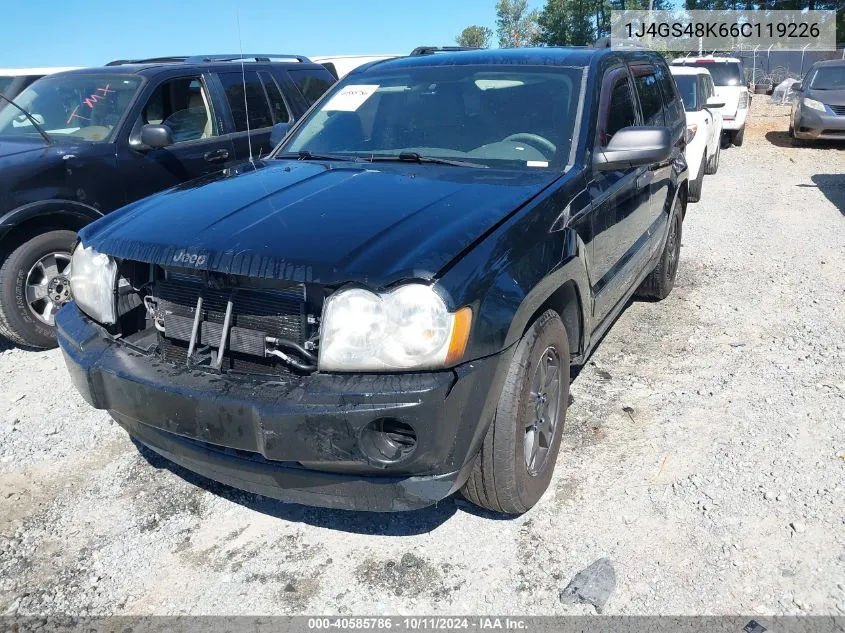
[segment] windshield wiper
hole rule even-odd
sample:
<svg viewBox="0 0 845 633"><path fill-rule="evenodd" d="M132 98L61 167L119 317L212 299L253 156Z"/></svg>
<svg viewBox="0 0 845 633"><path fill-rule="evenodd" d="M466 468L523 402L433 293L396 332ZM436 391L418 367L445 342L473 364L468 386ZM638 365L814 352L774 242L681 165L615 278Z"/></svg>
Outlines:
<svg viewBox="0 0 845 633"><path fill-rule="evenodd" d="M424 156L416 152L402 152L397 155L370 155L365 160L376 161L411 162L420 163L446 165L461 167L486 168L489 166L478 163L466 161Z"/></svg>
<svg viewBox="0 0 845 633"><path fill-rule="evenodd" d="M26 117L49 145L53 143L52 139L46 131L29 112L9 98L4 95L0 91L0 98L13 106L23 113Z"/></svg>
<svg viewBox="0 0 845 633"><path fill-rule="evenodd" d="M298 160L325 160L348 161L357 161L360 159L356 156L329 154L313 153L306 150L302 150L296 153L285 153L279 154L274 158L281 159L287 159L294 158Z"/></svg>

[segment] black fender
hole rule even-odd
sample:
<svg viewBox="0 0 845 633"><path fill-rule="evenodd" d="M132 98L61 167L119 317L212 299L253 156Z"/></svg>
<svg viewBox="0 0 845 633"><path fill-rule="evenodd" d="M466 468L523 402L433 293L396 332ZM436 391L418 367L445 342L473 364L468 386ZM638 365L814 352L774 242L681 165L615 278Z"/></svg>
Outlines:
<svg viewBox="0 0 845 633"><path fill-rule="evenodd" d="M589 196L583 185L583 179L576 175L561 182L551 191L511 217L438 277L437 283L454 309L466 304L472 308L473 318L465 359L471 360L494 355L517 343L538 312L550 307L561 313L565 323L569 323L571 354L576 355L586 348L592 310L585 242L573 226L572 218L589 216ZM568 288L566 299L560 304L557 293L564 287ZM578 306L567 305L576 300Z"/></svg>
<svg viewBox="0 0 845 633"><path fill-rule="evenodd" d="M536 317L548 308L554 309L563 319L569 334L571 355L577 355L588 347L591 318L590 287L587 274L586 246L575 230L567 229L563 235L563 247L564 255L561 264L544 277L524 296L514 314L505 339L505 346L516 344ZM571 322L566 313L568 308L573 309L577 317L577 325ZM565 297L555 297L559 292L568 286L572 289ZM566 306L569 301L576 301L576 306ZM577 327L577 332L573 332L573 326Z"/></svg>
<svg viewBox="0 0 845 633"><path fill-rule="evenodd" d="M4 214L0 219L0 242L4 241L13 230L40 217L49 218L59 218L62 225L77 230L90 223L102 217L103 213L96 208L77 201L65 200L44 200L26 204Z"/></svg>

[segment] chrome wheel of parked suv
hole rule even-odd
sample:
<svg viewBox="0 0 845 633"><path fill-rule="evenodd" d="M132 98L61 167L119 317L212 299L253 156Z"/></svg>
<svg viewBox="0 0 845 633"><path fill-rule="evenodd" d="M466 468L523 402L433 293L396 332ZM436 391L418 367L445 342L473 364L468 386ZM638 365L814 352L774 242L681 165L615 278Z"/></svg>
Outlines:
<svg viewBox="0 0 845 633"><path fill-rule="evenodd" d="M549 309L537 319L521 339L511 362L493 422L489 428L471 474L462 491L463 495L473 503L494 511L512 514L522 514L535 505L549 485L559 452L569 394L569 348L566 330L557 313Z"/></svg>
<svg viewBox="0 0 845 633"><path fill-rule="evenodd" d="M56 346L54 328L55 312L71 299L69 282L71 251L76 240L76 233L66 230L55 230L22 238L3 263L0 273L0 334L18 344L42 348L52 348Z"/></svg>
<svg viewBox="0 0 845 633"><path fill-rule="evenodd" d="M71 254L67 252L52 252L41 258L31 267L27 276L25 290L27 305L34 316L43 323L53 327L55 323L55 311L70 300L70 272Z"/></svg>

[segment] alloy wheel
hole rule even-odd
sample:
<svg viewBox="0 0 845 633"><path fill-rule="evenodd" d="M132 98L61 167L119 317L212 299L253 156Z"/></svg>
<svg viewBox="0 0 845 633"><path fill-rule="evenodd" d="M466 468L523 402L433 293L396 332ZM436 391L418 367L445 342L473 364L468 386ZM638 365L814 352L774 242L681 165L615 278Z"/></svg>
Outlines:
<svg viewBox="0 0 845 633"><path fill-rule="evenodd" d="M55 322L55 312L71 299L70 286L70 276L71 254L66 252L53 252L42 257L31 267L26 277L25 292L26 302L30 311L38 320L47 325L54 326Z"/></svg>
<svg viewBox="0 0 845 633"><path fill-rule="evenodd" d="M562 365L556 347L550 346L545 349L534 370L530 395L528 420L525 427L524 450L525 465L529 474L535 476L544 470L560 416L560 399L562 379Z"/></svg>

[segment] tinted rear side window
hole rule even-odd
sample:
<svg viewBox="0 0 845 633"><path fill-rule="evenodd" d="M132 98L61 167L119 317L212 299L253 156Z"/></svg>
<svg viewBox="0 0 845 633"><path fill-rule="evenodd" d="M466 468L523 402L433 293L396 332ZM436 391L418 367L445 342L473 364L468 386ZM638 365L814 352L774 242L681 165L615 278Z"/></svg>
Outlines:
<svg viewBox="0 0 845 633"><path fill-rule="evenodd" d="M269 127L273 126L273 119L269 102L261 81L256 71L248 71L242 76L241 72L233 72L219 73L219 77L224 89L232 114L236 131L238 132Z"/></svg>
<svg viewBox="0 0 845 633"><path fill-rule="evenodd" d="M309 106L319 99L333 84L335 80L327 70L322 71L314 69L304 69L300 70L288 70L290 76L303 96L306 100Z"/></svg>
<svg viewBox="0 0 845 633"><path fill-rule="evenodd" d="M663 95L659 86L655 68L651 66L634 66L632 69L634 76L643 117L644 125L653 126L657 125L661 126L665 124L663 111L664 105Z"/></svg>
<svg viewBox="0 0 845 633"><path fill-rule="evenodd" d="M675 123L681 123L685 122L684 105L675 86L675 82L671 76L668 67L662 64L655 64L655 73L662 92L665 106L664 110L666 125L672 126Z"/></svg>
<svg viewBox="0 0 845 633"><path fill-rule="evenodd" d="M273 119L273 123L284 123L289 122L291 118L280 89L275 80L270 73L264 72L260 73L270 103Z"/></svg>

